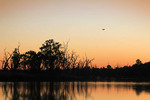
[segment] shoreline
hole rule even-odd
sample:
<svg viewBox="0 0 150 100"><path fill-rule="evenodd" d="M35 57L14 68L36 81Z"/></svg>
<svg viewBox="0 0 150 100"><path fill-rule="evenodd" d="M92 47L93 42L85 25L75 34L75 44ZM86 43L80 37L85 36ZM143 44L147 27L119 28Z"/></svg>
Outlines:
<svg viewBox="0 0 150 100"><path fill-rule="evenodd" d="M25 71L8 71L10 70L6 71L0 70L0 81L3 82L26 82L24 81L31 82L33 81L38 82L60 82L75 81L88 82L86 81L91 82L150 82L150 78L138 77L125 77L119 76L121 77L108 76L102 77L104 76L100 76L88 75L90 76L82 75L77 75L65 74L61 72L44 71L37 72Z"/></svg>

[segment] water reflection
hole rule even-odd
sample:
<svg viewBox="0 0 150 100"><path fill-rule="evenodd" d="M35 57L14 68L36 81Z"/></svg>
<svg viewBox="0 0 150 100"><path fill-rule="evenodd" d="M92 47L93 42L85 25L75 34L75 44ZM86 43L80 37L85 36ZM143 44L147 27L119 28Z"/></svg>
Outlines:
<svg viewBox="0 0 150 100"><path fill-rule="evenodd" d="M10 100L43 100L68 100L75 99L76 97L76 95L84 95L86 98L89 94L90 96L90 93L88 93L88 83L80 82L44 82L39 83L41 82L19 82L9 83L5 82L7 83L1 83L2 87L2 91L4 96L5 96L5 100L9 99Z"/></svg>
<svg viewBox="0 0 150 100"><path fill-rule="evenodd" d="M130 83L124 82L125 83L121 82L116 83L118 82L112 82L108 83L100 84L101 87L106 88L109 90L112 88L116 88L118 90L123 89L124 91L127 90L132 90L136 92L136 95L139 95L143 92L150 93L150 83L136 83L128 82Z"/></svg>
<svg viewBox="0 0 150 100"><path fill-rule="evenodd" d="M1 82L0 85L1 90L2 88L2 92L0 92L3 97L3 99L1 100L79 100L77 99L83 100L87 99L96 100L95 98L97 91L100 91L102 92L106 90L111 90L115 91L117 90L121 90L125 91L130 90L135 92L138 97L142 92L148 93L149 95L150 91L150 84L148 83L126 83L108 82ZM97 93L97 94L101 94L99 93ZM95 93L94 95L92 94Z"/></svg>

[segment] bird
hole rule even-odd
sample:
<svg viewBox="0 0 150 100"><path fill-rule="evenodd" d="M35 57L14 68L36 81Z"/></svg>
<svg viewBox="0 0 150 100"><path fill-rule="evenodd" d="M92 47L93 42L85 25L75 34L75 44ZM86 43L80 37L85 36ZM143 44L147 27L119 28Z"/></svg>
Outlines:
<svg viewBox="0 0 150 100"><path fill-rule="evenodd" d="M104 31L106 29L101 29Z"/></svg>

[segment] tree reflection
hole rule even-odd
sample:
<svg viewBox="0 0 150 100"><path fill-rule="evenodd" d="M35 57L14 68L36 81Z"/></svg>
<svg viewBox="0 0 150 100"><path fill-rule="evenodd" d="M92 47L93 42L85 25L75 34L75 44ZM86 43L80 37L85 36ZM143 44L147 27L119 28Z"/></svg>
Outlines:
<svg viewBox="0 0 150 100"><path fill-rule="evenodd" d="M136 83L138 84L134 83L128 84L129 83L125 84L118 84L120 83L116 84L115 84L108 83L104 84L99 85L104 88L107 88L109 90L112 88L116 88L117 90L121 89L128 90L126 89L131 89L135 91L137 96L138 95L139 95L143 92L150 93L150 84L140 84Z"/></svg>
<svg viewBox="0 0 150 100"><path fill-rule="evenodd" d="M97 89L107 89L109 90L113 88L116 88L117 90L121 89L128 90L126 89L131 89L135 91L137 95L139 95L143 92L145 92L150 93L150 85L148 84L122 84L116 83L118 84L107 83L99 84L96 82L58 82L12 82L4 82L3 84L2 82L2 87L3 95L5 96L5 100L77 100L79 96L84 97L84 99L91 98L91 93ZM102 88L99 88L100 87Z"/></svg>
<svg viewBox="0 0 150 100"><path fill-rule="evenodd" d="M2 83L2 85L3 95L5 96L5 100L38 100L72 100L76 99L76 95L81 95L87 98L88 96L86 95L90 95L90 92L88 92L88 86L86 82L15 82L11 83L5 82L6 83Z"/></svg>
<svg viewBox="0 0 150 100"><path fill-rule="evenodd" d="M141 85L137 85L134 87L133 88L136 92L137 95L139 95L143 92L145 92L150 93L150 85L144 85L146 86Z"/></svg>

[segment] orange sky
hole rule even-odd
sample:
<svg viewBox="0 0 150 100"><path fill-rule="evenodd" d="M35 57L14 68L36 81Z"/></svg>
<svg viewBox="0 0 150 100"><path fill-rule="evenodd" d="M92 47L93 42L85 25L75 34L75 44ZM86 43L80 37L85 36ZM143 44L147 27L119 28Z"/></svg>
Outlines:
<svg viewBox="0 0 150 100"><path fill-rule="evenodd" d="M150 38L149 40L150 34L150 5L149 7L150 1L148 0L0 0L0 54L0 58L2 58L3 54L5 47L10 53L18 44L19 41L21 45L20 49L22 53L28 50L33 50L38 51L38 49L45 40L52 38L56 41L65 42L70 40L69 44L69 48L77 52L80 56L84 56L86 54L90 58L95 58L93 64L96 64L100 67L105 66L108 64L115 66L132 65L138 57L144 62L150 61ZM107 30L102 31L103 27Z"/></svg>

